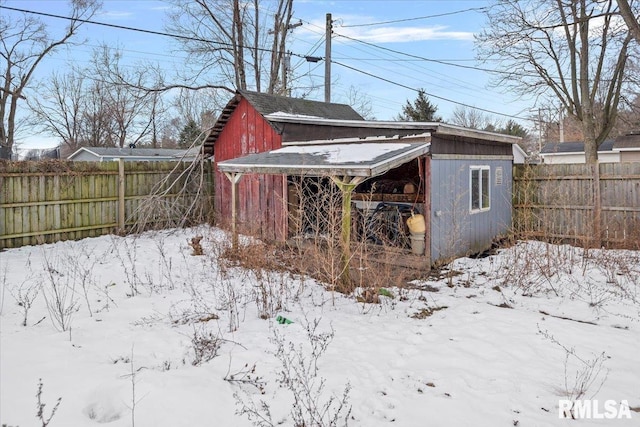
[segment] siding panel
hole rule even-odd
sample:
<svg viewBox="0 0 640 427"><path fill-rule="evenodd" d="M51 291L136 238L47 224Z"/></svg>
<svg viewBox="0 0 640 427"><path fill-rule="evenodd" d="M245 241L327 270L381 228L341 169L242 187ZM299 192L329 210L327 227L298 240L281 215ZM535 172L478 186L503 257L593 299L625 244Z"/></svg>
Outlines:
<svg viewBox="0 0 640 427"><path fill-rule="evenodd" d="M282 192L282 177L277 175L261 175L247 174L240 179L238 186L238 204L239 231L271 240L280 240L284 237L278 232L277 219L286 216L284 212L278 211L284 208L281 202ZM216 162L237 158L248 154L267 151L281 147L281 138L269 124L246 100L242 99L232 114L217 140L214 149L214 154ZM224 174L219 171L216 166L215 177L215 210L218 223L226 228L231 219L231 184Z"/></svg>
<svg viewBox="0 0 640 427"><path fill-rule="evenodd" d="M466 159L440 160L431 160L432 173L431 184L431 216L432 220L431 241L432 261L446 260L458 256L480 252L490 247L493 239L508 232L511 227L511 217L512 169L511 162L507 160L470 160ZM470 213L470 166L490 166L490 209L486 211ZM497 167L502 167L502 185L496 185L495 172Z"/></svg>

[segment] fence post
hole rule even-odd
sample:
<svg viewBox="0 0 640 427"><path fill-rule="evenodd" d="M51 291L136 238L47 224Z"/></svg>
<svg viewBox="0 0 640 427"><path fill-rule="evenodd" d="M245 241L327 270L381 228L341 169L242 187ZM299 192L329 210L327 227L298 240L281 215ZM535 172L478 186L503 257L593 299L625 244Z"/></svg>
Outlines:
<svg viewBox="0 0 640 427"><path fill-rule="evenodd" d="M119 233L124 233L125 229L125 176L124 159L120 158L118 161L118 223Z"/></svg>
<svg viewBox="0 0 640 427"><path fill-rule="evenodd" d="M602 208L602 202L600 184L600 165L598 161L592 166L593 177L594 211L594 246L598 248L602 246L602 222L601 218Z"/></svg>

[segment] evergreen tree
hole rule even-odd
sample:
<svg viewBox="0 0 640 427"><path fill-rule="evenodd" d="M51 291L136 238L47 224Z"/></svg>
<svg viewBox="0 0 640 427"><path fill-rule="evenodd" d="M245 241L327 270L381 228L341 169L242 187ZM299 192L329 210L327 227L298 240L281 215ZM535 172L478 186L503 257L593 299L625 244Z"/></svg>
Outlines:
<svg viewBox="0 0 640 427"><path fill-rule="evenodd" d="M524 138L528 135L528 131L518 123L512 120L509 120L502 129L499 130L499 132L507 135L516 136Z"/></svg>
<svg viewBox="0 0 640 427"><path fill-rule="evenodd" d="M439 122L443 119L436 115L437 107L431 103L425 93L424 89L419 89L418 96L412 104L408 99L405 106L403 106L403 111L397 118L398 120L403 121L435 122Z"/></svg>
<svg viewBox="0 0 640 427"><path fill-rule="evenodd" d="M187 148L191 146L196 139L202 132L198 124L194 119L190 119L184 127L180 133L178 143L179 148Z"/></svg>

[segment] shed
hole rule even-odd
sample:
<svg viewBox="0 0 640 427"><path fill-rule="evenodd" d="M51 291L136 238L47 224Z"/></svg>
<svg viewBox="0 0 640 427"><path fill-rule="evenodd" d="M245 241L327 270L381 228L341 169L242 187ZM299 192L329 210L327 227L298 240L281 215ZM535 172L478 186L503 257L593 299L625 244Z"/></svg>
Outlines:
<svg viewBox="0 0 640 427"><path fill-rule="evenodd" d="M225 107L205 140L203 148L205 155L214 156L217 163L254 153L259 153L280 148L286 143L300 139L327 138L333 137L330 126L314 130L311 126L303 128L308 134L302 138L294 123L291 128L284 123L268 118L274 114L279 117L311 117L329 119L346 119L360 121L365 120L348 105L284 97L247 91L238 91ZM285 175L250 174L238 183L239 203L238 221L243 225L244 232L271 240L283 240L287 238L287 212L286 205L287 179ZM215 184L214 205L216 216L223 225L231 219L231 186L221 171L215 167Z"/></svg>
<svg viewBox="0 0 640 427"><path fill-rule="evenodd" d="M222 118L223 122L208 136L207 145L215 154L217 176L215 205L221 222L229 222L236 201L238 227L244 232L268 239L283 240L301 231L300 222L288 220L298 209L299 201L292 198L292 187L307 179L329 177L339 185L351 185L352 209L365 218L376 215L381 206L423 213L426 219L425 266L457 256L482 251L488 248L496 237L507 233L511 225L512 164L513 158L512 144L520 138L440 123L365 121L361 119L321 117L317 114L304 114L294 110L282 111L272 109L262 114L254 105L254 101L264 95L254 93L247 97L241 92L231 101L237 105ZM322 103L327 117L333 109L345 109L343 105ZM237 183L236 197L232 197L232 182ZM298 100L282 98L287 102L293 107Z"/></svg>
<svg viewBox="0 0 640 427"><path fill-rule="evenodd" d="M151 148L131 148L109 147L81 147L68 157L69 160L80 161L95 161L100 162L117 160L122 158L126 161L192 161L197 157L200 147L191 150L181 149Z"/></svg>

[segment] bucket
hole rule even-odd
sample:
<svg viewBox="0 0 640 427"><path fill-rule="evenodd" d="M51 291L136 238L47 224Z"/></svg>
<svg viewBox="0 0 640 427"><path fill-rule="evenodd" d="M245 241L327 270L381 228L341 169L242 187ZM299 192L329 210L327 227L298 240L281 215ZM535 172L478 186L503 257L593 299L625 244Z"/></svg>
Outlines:
<svg viewBox="0 0 640 427"><path fill-rule="evenodd" d="M416 255L423 255L425 250L425 233L411 233L409 237L410 237L411 249L412 253Z"/></svg>
<svg viewBox="0 0 640 427"><path fill-rule="evenodd" d="M426 229L424 216L421 214L412 214L411 218L408 218L406 222L410 232L412 233L422 233L424 237L425 229Z"/></svg>

